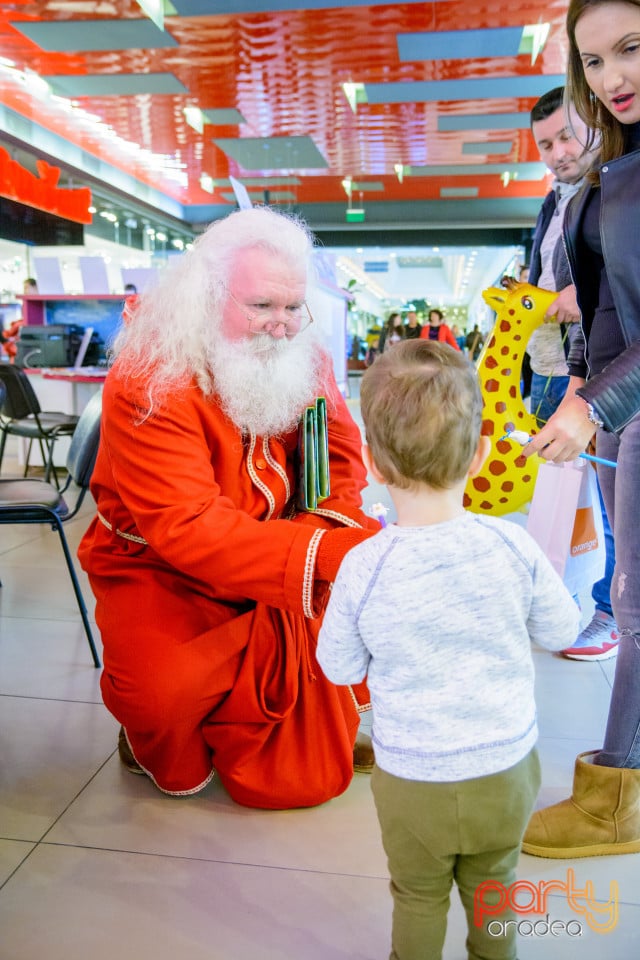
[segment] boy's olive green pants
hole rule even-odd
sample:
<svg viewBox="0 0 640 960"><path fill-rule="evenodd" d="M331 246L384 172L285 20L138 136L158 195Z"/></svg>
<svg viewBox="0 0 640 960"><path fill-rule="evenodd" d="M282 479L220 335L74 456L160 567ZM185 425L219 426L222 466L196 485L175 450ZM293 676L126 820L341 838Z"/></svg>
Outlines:
<svg viewBox="0 0 640 960"><path fill-rule="evenodd" d="M521 841L540 786L540 767L536 749L512 768L489 776L454 782L426 782L401 779L374 767L371 784L382 832L383 845L387 855L394 903L391 960L440 960L445 937L451 886L456 882L466 912L468 928L467 947L469 960L516 960L516 934L513 922L502 932L504 922L515 917L508 908L498 915L484 917L481 928L474 924L474 904L477 888L486 881L496 881L508 888L514 881ZM499 889L482 891L482 899L485 905L500 903Z"/></svg>

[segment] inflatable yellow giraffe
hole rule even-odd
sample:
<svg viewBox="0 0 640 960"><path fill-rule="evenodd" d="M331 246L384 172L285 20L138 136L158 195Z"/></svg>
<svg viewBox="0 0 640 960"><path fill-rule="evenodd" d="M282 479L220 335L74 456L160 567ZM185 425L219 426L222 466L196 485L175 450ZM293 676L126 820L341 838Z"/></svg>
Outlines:
<svg viewBox="0 0 640 960"><path fill-rule="evenodd" d="M485 301L497 314L496 323L479 358L477 367L484 403L482 433L490 438L491 450L481 471L468 482L464 496L464 506L475 513L501 515L520 510L532 497L539 461L538 457L524 458L520 444L502 438L508 433L517 429L533 435L537 429L535 417L525 408L521 392L521 376L523 355L531 333L543 320L545 312L558 294L524 283L513 282L508 289L492 287L482 292Z"/></svg>

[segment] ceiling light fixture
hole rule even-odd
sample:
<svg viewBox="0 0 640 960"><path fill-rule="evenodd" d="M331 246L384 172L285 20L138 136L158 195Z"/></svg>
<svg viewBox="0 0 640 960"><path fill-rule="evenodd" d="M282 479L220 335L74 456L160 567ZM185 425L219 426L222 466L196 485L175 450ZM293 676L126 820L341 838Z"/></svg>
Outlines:
<svg viewBox="0 0 640 960"><path fill-rule="evenodd" d="M342 86L348 102L354 114L357 113L357 104L368 103L364 83L359 83L345 82Z"/></svg>
<svg viewBox="0 0 640 960"><path fill-rule="evenodd" d="M149 18L160 30L164 30L164 10L165 4L164 0L137 0L138 4Z"/></svg>
<svg viewBox="0 0 640 960"><path fill-rule="evenodd" d="M199 133L202 134L204 129L204 116L202 111L199 107L187 106L183 108L184 115L188 124Z"/></svg>
<svg viewBox="0 0 640 960"><path fill-rule="evenodd" d="M528 53L531 55L531 63L534 64L545 45L550 31L550 24L539 21L538 23L524 26L520 46L518 51L520 55Z"/></svg>

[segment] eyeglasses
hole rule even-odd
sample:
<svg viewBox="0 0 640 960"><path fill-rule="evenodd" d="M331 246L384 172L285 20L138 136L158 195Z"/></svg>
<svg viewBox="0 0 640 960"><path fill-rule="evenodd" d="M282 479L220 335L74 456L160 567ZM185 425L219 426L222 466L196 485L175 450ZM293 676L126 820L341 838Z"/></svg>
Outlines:
<svg viewBox="0 0 640 960"><path fill-rule="evenodd" d="M280 326L284 327L285 336L290 337L296 336L308 328L315 321L306 302L294 307L285 307L288 320L278 318L278 309L269 304L254 304L250 308L240 303L228 288L227 295L244 315L248 322L250 335L255 335L265 333L271 333Z"/></svg>

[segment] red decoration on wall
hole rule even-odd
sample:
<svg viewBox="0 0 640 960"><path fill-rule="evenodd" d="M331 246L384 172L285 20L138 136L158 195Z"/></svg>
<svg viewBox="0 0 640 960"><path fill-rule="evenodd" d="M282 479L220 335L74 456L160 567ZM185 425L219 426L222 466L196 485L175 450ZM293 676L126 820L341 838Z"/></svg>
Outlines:
<svg viewBox="0 0 640 960"><path fill-rule="evenodd" d="M91 202L91 190L87 187L69 189L57 187L61 170L42 160L36 161L38 177L12 159L7 151L0 147L0 195L10 199L78 223L89 224L92 219L89 209Z"/></svg>

